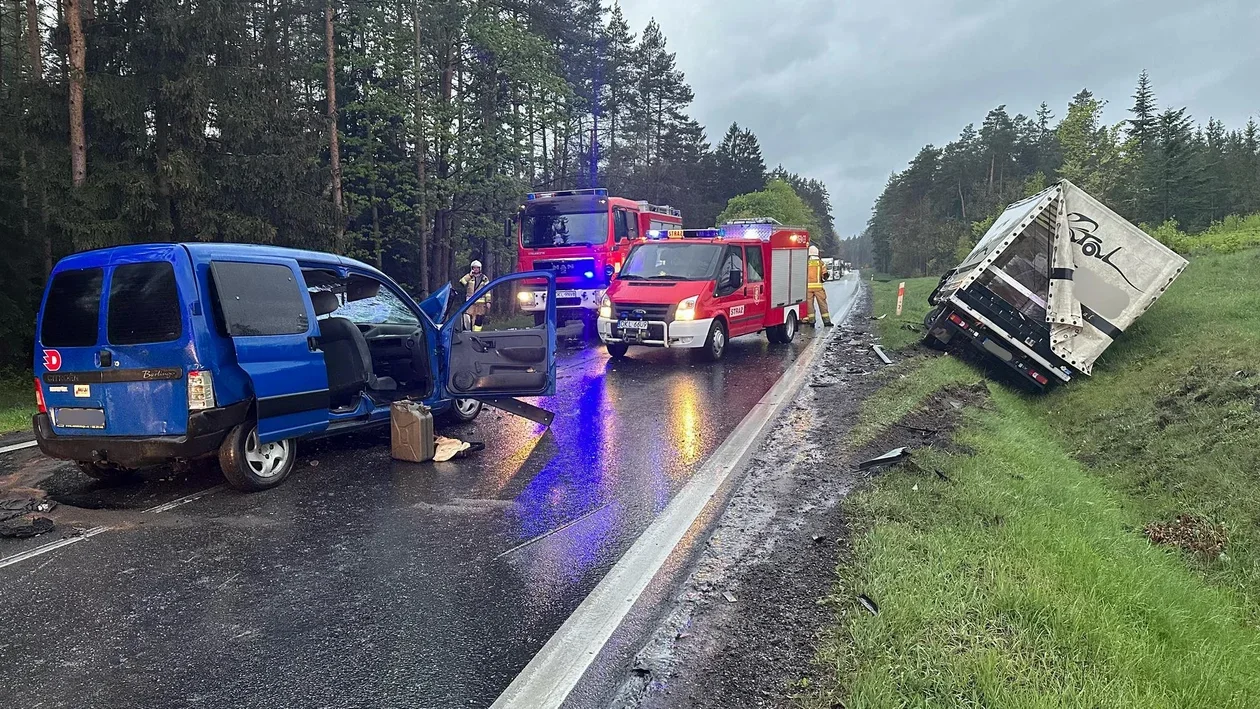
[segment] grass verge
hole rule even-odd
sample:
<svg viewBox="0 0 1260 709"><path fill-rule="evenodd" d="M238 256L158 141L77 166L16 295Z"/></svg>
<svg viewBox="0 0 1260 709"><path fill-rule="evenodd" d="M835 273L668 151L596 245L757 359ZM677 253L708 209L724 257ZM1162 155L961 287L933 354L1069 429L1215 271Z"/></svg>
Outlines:
<svg viewBox="0 0 1260 709"><path fill-rule="evenodd" d="M993 408L970 413L958 436L961 452L919 451L917 469L940 470L947 479L905 468L885 474L844 503L857 531L836 592L837 624L820 645L818 660L836 679L799 700L806 707L934 706L1047 707L1260 707L1260 570L1260 296L1249 284L1260 270L1260 251L1198 257L1163 299L1108 351L1092 376L1041 397L1020 396L993 384ZM876 438L882 422L916 408L926 396L948 384L974 382L981 373L951 358L929 359L873 397L851 437L858 441ZM876 314L892 311L897 283L876 284ZM908 297L904 319L921 316L927 305ZM881 606L874 617L853 600L865 593ZM900 326L884 325L880 328L905 346ZM931 290L935 279L907 282Z"/></svg>
<svg viewBox="0 0 1260 709"><path fill-rule="evenodd" d="M0 434L26 429L31 427L31 417L35 412L32 378L31 373L0 372Z"/></svg>

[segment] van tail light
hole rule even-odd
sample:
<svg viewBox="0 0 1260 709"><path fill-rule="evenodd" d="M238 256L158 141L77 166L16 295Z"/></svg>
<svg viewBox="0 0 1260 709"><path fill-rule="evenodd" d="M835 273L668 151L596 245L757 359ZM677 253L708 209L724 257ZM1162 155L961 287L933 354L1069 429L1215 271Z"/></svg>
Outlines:
<svg viewBox="0 0 1260 709"><path fill-rule="evenodd" d="M948 319L957 326L961 328L966 329L968 325L961 317L956 314L951 314Z"/></svg>
<svg viewBox="0 0 1260 709"><path fill-rule="evenodd" d="M1049 381L1047 377L1038 372L1034 370L1029 370L1030 376L1040 384L1044 386L1048 384Z"/></svg>
<svg viewBox="0 0 1260 709"><path fill-rule="evenodd" d="M189 372L187 377L188 395L188 410L203 410L216 407L211 373L207 371L194 370Z"/></svg>
<svg viewBox="0 0 1260 709"><path fill-rule="evenodd" d="M47 406L42 391L41 383L39 378L35 378L34 381L35 397L39 413L47 413Z"/></svg>

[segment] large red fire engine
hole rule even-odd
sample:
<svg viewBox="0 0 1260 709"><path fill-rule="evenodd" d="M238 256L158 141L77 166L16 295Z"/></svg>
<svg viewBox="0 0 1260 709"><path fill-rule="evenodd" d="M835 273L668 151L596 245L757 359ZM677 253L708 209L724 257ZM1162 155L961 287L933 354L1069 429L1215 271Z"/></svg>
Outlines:
<svg viewBox="0 0 1260 709"><path fill-rule="evenodd" d="M522 271L537 270L554 271L557 277L556 304L560 321L581 318L592 332L599 305L610 282L621 267L629 247L649 231L681 228L682 220L679 210L624 198L610 197L606 189L584 189L529 194L514 223L519 245L518 268ZM539 319L545 315L546 285L541 282L518 291L519 306Z"/></svg>
<svg viewBox="0 0 1260 709"><path fill-rule="evenodd" d="M784 226L771 218L735 221L713 230L650 230L629 249L622 268L601 302L597 331L613 358L624 357L630 345L678 348L699 348L708 359L721 359L730 338L764 331L772 343L785 344L794 339L806 297L809 235L805 228Z"/></svg>

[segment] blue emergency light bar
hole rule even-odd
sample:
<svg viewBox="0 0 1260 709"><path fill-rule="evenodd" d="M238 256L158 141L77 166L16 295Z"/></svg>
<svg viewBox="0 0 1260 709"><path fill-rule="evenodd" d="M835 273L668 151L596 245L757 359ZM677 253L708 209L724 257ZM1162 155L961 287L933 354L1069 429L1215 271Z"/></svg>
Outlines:
<svg viewBox="0 0 1260 709"><path fill-rule="evenodd" d="M645 238L650 239L673 239L696 238L722 238L726 235L724 228L712 228L708 229L695 229L685 230L681 229L673 230L648 230L645 234Z"/></svg>
<svg viewBox="0 0 1260 709"><path fill-rule="evenodd" d="M581 196L587 196L608 197L608 190L605 188L595 188L591 189L567 190L550 192L530 193L525 197L529 201L558 197Z"/></svg>

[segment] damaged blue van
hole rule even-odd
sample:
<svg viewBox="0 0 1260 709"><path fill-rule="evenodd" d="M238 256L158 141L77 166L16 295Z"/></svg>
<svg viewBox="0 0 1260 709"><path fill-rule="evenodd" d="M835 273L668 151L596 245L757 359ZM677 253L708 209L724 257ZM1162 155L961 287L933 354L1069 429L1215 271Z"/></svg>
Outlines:
<svg viewBox="0 0 1260 709"><path fill-rule="evenodd" d="M38 411L32 420L39 447L47 456L75 461L84 473L98 479L116 478L139 468L171 462L217 462L229 484L246 492L274 487L292 473L299 439L352 431L388 422L392 402L405 399L424 402L437 414L467 422L478 416L483 402L549 425L551 414L515 398L555 393L555 278L551 273L529 272L500 277L462 305L456 303L449 285L418 304L396 282L368 264L331 254L258 245L189 243L123 246L75 254L62 259L51 273L38 316L34 362ZM546 321L532 328L466 332L463 311L491 290L529 279L546 279L549 288Z"/></svg>

